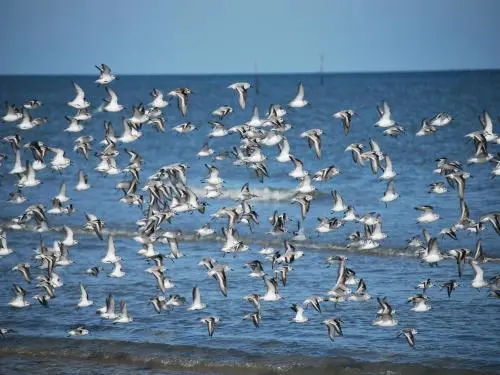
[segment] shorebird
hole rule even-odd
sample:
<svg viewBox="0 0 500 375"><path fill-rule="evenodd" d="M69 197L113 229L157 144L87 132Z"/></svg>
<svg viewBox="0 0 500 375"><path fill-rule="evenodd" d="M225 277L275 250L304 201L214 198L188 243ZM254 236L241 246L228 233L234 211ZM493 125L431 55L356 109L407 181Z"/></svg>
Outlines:
<svg viewBox="0 0 500 375"><path fill-rule="evenodd" d="M289 106L293 108L300 108L304 107L310 103L305 99L304 90L304 86L302 82L300 82L297 89L297 93L294 99L288 103Z"/></svg>
<svg viewBox="0 0 500 375"><path fill-rule="evenodd" d="M347 110L342 110L332 115L332 117L336 118L341 120L344 130L345 135L349 134L350 128L350 124L353 116L358 114L357 113L350 109L345 109Z"/></svg>
<svg viewBox="0 0 500 375"><path fill-rule="evenodd" d="M209 337L212 337L214 332L216 328L220 322L220 320L218 317L214 316L208 316L210 317L203 318L199 321L202 323L206 324L207 326L208 333Z"/></svg>
<svg viewBox="0 0 500 375"><path fill-rule="evenodd" d="M238 101L241 109L245 109L247 100L248 90L251 86L249 83L245 82L237 82L228 86L228 88L235 90L238 95Z"/></svg>
<svg viewBox="0 0 500 375"><path fill-rule="evenodd" d="M401 330L397 337L399 337L402 335L404 335L407 341L408 345L412 348L416 347L415 346L415 335L417 334L417 330L413 328L403 328L405 329Z"/></svg>
<svg viewBox="0 0 500 375"><path fill-rule="evenodd" d="M95 82L99 85L106 85L118 78L114 75L114 73L113 75L109 66L105 64L100 64L100 66L95 66L99 71L100 75L99 76Z"/></svg>

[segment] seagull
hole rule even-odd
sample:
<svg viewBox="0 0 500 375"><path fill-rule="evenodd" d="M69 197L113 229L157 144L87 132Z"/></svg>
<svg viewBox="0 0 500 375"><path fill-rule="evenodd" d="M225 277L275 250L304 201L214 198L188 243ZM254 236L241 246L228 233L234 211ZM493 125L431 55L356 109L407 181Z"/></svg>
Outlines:
<svg viewBox="0 0 500 375"><path fill-rule="evenodd" d="M99 71L100 74L98 78L95 82L99 85L106 85L118 78L113 74L112 73L110 67L105 64L101 64L100 66L95 66Z"/></svg>
<svg viewBox="0 0 500 375"><path fill-rule="evenodd" d="M208 316L210 317L203 318L199 321L202 323L207 324L208 333L209 337L212 337L215 330L220 321L220 320L218 317L214 316Z"/></svg>
<svg viewBox="0 0 500 375"><path fill-rule="evenodd" d="M402 335L404 335L410 347L413 348L415 347L415 335L417 334L417 330L413 328L405 328L401 330L397 337L399 337Z"/></svg>
<svg viewBox="0 0 500 375"><path fill-rule="evenodd" d="M238 95L238 101L241 109L244 110L246 106L248 91L249 88L252 87L249 83L245 82L237 82L228 86L228 88L235 90Z"/></svg>
<svg viewBox="0 0 500 375"><path fill-rule="evenodd" d="M310 103L308 101L304 99L304 86L302 82L300 82L297 89L297 93L294 99L288 103L289 106L293 108L301 108L306 106Z"/></svg>

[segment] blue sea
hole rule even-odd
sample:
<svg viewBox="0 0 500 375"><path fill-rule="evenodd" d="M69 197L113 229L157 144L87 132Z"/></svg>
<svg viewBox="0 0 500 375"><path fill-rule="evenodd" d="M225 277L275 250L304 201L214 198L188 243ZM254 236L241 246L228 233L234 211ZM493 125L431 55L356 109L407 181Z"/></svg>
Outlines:
<svg viewBox="0 0 500 375"><path fill-rule="evenodd" d="M478 235L460 230L457 241L438 233L456 222L461 214L457 194L451 187L445 195L428 194L428 185L446 179L433 172L439 157L460 161L471 175L464 194L472 220L500 208L500 180L491 178L492 164L466 164L475 147L463 136L481 128L478 117L484 109L490 113L499 134L500 71L324 75L323 84L319 75L259 75L257 92L250 88L246 110L240 110L234 91L226 87L236 81L256 82L256 77L241 75L201 76L122 76L112 84L126 110L114 114L95 111L107 94L90 76L0 76L0 101L20 105L33 97L44 102L32 115L49 118L47 123L31 130L21 131L13 123L0 124L0 136L20 134L22 145L36 140L65 149L73 164L59 173L47 168L36 174L43 184L22 190L29 200L21 205L7 203L9 193L16 190L17 177L8 174L15 160L9 143L0 142L0 152L9 155L0 170L0 220L13 253L0 259L0 326L16 330L0 341L0 373L75 374L161 374L227 373L232 374L316 373L321 374L483 374L500 372L500 300L488 296L488 288L472 289L473 269L467 263L459 286L449 298L439 284L458 277L455 259L445 259L435 268L421 262L411 249L406 249L406 240L426 229L437 238L442 252L463 246L473 251L478 238L482 240L484 251L493 260L483 265L486 279L500 274L500 238L489 225ZM202 197L207 163L217 166L224 181L224 195L208 201L206 213L179 214L162 228L184 232L178 244L185 257L166 263L168 277L176 284L167 294L180 294L190 303L192 286L198 285L207 308L200 312L186 312L187 305L157 314L148 300L159 293L154 277L144 270L150 266L136 251L142 247L133 238L137 233L136 221L144 215L139 207L118 203L123 193L114 186L127 177L125 173L106 177L94 170L104 132L103 121L111 121L117 135L122 133L121 116L130 116L132 105L151 102L149 93L154 87L166 92L178 87L192 88L187 116L182 118L174 101L164 109L167 130L162 134L145 124L142 138L125 145L119 144L118 166L124 168L129 161L124 146L137 152L146 160L140 172L141 187L158 168L176 162L188 163L188 185ZM262 322L258 329L242 318L254 309L243 296L264 293L264 280L251 278L244 262L262 260L266 273L272 274L271 264L258 251L267 246L283 251L283 241L291 235L273 236L267 219L276 210L293 218L286 226L291 233L300 219L300 209L290 201L299 182L288 176L292 163L277 163L278 147L264 147L269 175L261 184L251 169L233 165L231 158L221 161L195 156L206 141L218 154L240 144L237 133L209 140L211 112L221 105L231 105L235 111L222 121L228 128L248 121L256 104L263 118L270 104L287 104L295 95L298 83L303 81L310 106L288 110L286 119L293 127L285 133L293 152L311 173L333 164L343 172L328 182L314 182L318 193L303 224L309 239L295 245L306 254L294 263L286 287L280 286L281 301L262 303ZM71 249L72 266L55 268L64 283L46 309L31 297L40 292L36 280L28 285L13 267L19 263L30 263L33 277L43 274L33 256L41 237L48 246L63 238L62 225L73 227L78 244ZM363 226L350 222L334 232L317 235L317 217L333 216L331 191L336 189L358 214L380 213L386 238L376 250L348 249L346 237ZM323 303L321 314L310 308L305 311L310 320L304 324L293 323L291 305L314 295L325 295L336 283L337 266L327 267L326 257L344 254L358 278L363 278L372 297L366 302ZM240 237L250 250L234 256L222 254L221 230L227 220L211 220L211 215L222 207L235 207L240 187L247 182L259 198L251 202L261 221L251 233L246 226L239 226ZM345 148L352 143L363 143L367 150L370 137L391 157L396 172L395 187L401 198L386 205L380 201L386 187L368 168L356 165ZM7 229L8 220L23 213L30 204L40 203L48 207L64 181L76 211L73 215L48 215L50 230L41 234L31 230L16 231ZM85 274L87 268L99 265L108 245L83 229L86 213L95 214L105 222L104 237L112 233L126 276L119 279L108 277L113 265L106 265L98 278ZM63 132L74 110L65 104L74 98L72 80L81 85L92 104L93 116L80 134ZM95 313L111 292L117 301L126 298L132 324L112 324ZM233 268L228 274L228 297L224 297L198 262L208 255ZM383 99L390 104L393 117L407 132L398 138L387 137L374 124L378 118L376 107ZM407 298L418 292L414 286L429 277L435 286L428 291L432 309L424 313L411 312ZM376 297L387 297L393 306L400 324L385 328L372 326L378 307ZM430 136L415 137L422 120L441 112L449 112L454 122ZM318 160L300 133L313 128L322 128L322 157ZM22 309L10 308L12 283L25 287L32 306ZM95 139L89 161L73 151L74 140L80 135L92 135ZM418 205L432 205L442 218L428 225L417 225ZM352 120L351 132L346 136L339 121L332 114L348 107L360 114ZM342 317L344 335L330 342L323 319ZM84 282L95 305L78 310L79 283ZM197 240L193 232L209 221L217 231L217 237ZM216 314L221 321L211 339L200 318ZM74 190L80 168L88 175L92 189L80 193ZM396 338L401 328L417 328L415 349L410 348L403 337ZM171 128L189 119L199 130L180 135ZM91 331L86 337L67 338L68 330L83 324ZM500 145L488 144L489 153L500 153ZM22 160L32 160L31 152L22 148ZM168 254L168 245L157 245L156 249Z"/></svg>

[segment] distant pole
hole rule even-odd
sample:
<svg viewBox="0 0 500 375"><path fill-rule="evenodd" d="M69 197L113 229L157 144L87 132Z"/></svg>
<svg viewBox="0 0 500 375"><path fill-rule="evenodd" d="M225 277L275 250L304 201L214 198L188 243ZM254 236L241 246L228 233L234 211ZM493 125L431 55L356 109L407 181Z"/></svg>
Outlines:
<svg viewBox="0 0 500 375"><path fill-rule="evenodd" d="M324 85L324 73L323 75L324 67L324 56L322 53L320 56L320 84L323 85Z"/></svg>
<svg viewBox="0 0 500 375"><path fill-rule="evenodd" d="M258 66L257 62L254 62L254 77L255 85L254 83L256 94L259 95L259 85L258 70Z"/></svg>

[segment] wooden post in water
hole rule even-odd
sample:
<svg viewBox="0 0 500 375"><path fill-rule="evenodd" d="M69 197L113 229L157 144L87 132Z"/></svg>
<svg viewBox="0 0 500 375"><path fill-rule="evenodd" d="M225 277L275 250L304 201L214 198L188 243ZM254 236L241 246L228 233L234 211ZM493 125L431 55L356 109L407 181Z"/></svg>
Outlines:
<svg viewBox="0 0 500 375"><path fill-rule="evenodd" d="M258 66L257 62L254 62L254 83L256 94L259 95L259 88L258 71Z"/></svg>
<svg viewBox="0 0 500 375"><path fill-rule="evenodd" d="M324 76L323 72L324 64L324 56L322 53L320 56L320 84L323 85L324 85Z"/></svg>

